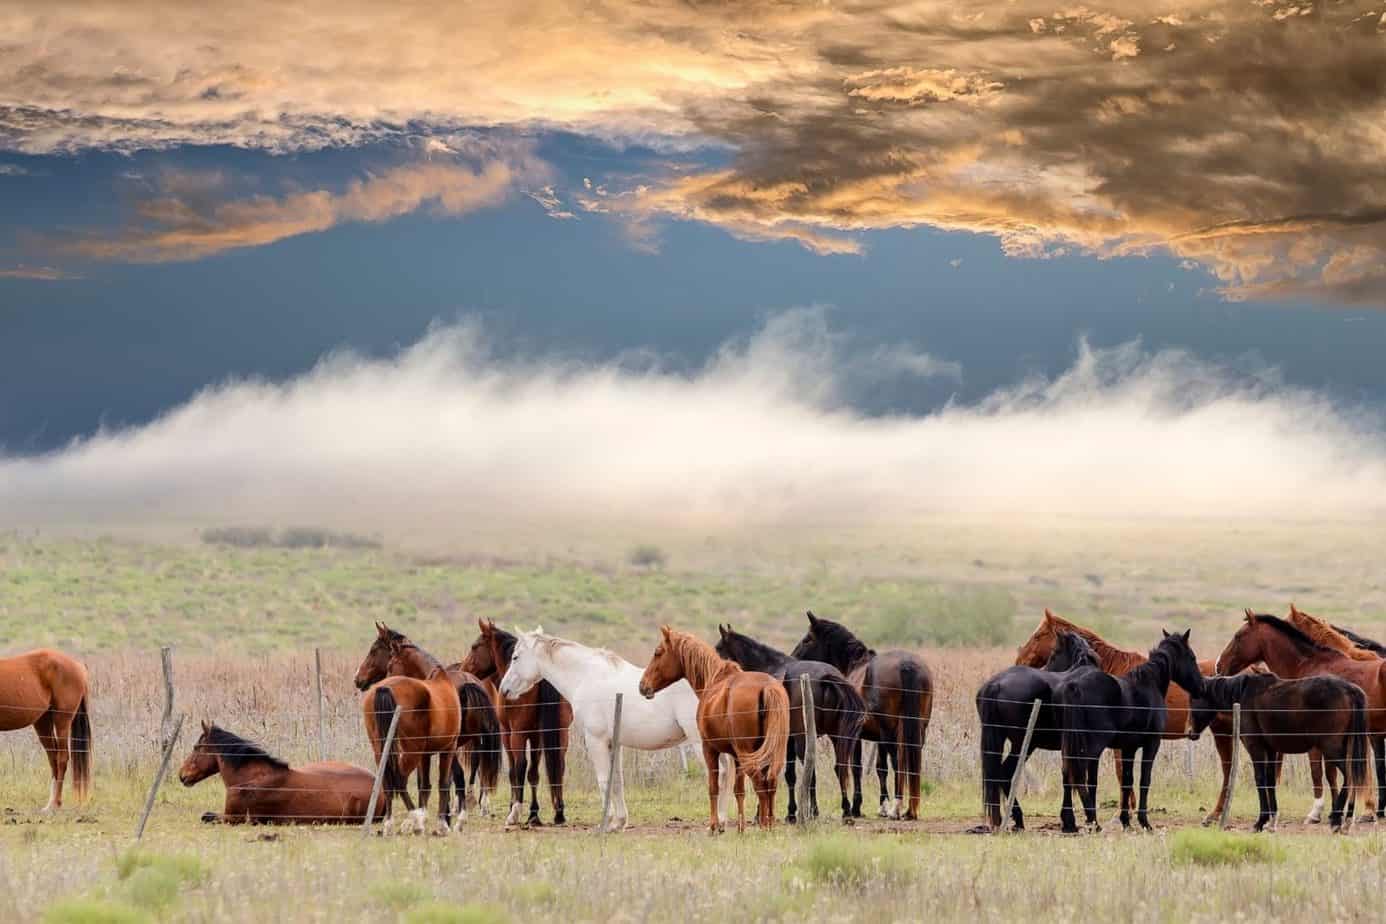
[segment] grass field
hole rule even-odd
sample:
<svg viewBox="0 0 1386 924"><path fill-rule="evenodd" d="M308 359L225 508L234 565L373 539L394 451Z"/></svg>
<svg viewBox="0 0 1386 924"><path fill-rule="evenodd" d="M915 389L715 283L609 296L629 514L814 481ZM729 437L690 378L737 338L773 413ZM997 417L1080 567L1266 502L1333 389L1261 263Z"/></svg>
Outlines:
<svg viewBox="0 0 1386 924"><path fill-rule="evenodd" d="M1216 795L1217 773L1211 742L1167 742L1154 777L1155 834L1058 837L1049 832L1059 798L1054 757L1038 755L1025 798L1032 832L1020 837L967 837L979 814L973 693L982 678L1005 665L1046 604L1131 645L1149 645L1161 625L1192 626L1200 653L1215 654L1247 604L1280 613L1290 602L1376 632L1386 616L1386 597L1369 557L1381 538L1374 526L1270 527L1252 543L1248 526L1053 524L1002 531L956 522L909 537L836 536L782 549L762 540L665 539L662 569L629 562L637 537L605 538L544 555L515 542L493 555L470 549L424 554L390 542L382 549L245 549L185 542L9 537L0 541L0 625L13 650L51 643L80 654L92 670L95 798L48 818L34 814L48 791L41 752L28 730L1 736L0 919L21 921L220 920L383 920L426 921L878 918L1184 920L1272 914L1283 919L1379 919L1385 834L1366 824L1344 839L1293 825L1250 841L1191 842L1187 833ZM624 756L633 831L600 837L588 829L601 813L592 773L579 742L570 756L568 828L503 832L498 818L473 815L458 838L361 838L356 830L208 828L196 818L221 806L220 782L162 787L140 854L130 854L132 829L154 768L162 697L157 647L173 645L179 711L220 722L296 762L317 757L312 648L323 648L328 756L368 762L351 676L378 618L396 624L444 658L460 657L481 615L545 628L643 660L662 621L711 635L719 620L786 646L799 636L806 606L851 624L872 642L920 648L934 668L939 693L925 756L925 820L915 825L871 821L847 830L830 818L808 832L788 828L710 838L702 831L706 786L697 765L684 773L674 752ZM1280 795L1287 822L1309 807L1306 767L1292 759ZM1254 792L1242 785L1233 808L1243 828L1254 814ZM821 759L820 804L831 810L837 791ZM1110 774L1104 770L1102 799L1115 798Z"/></svg>

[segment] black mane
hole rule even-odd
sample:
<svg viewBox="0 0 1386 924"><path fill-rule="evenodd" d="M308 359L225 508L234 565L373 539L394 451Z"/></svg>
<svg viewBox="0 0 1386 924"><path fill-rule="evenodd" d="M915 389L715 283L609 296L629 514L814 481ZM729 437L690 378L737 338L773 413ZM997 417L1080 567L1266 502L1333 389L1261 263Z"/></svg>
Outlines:
<svg viewBox="0 0 1386 924"><path fill-rule="evenodd" d="M1349 629L1334 624L1332 628L1349 639L1356 647L1382 655L1386 655L1386 646L1370 638L1361 635Z"/></svg>
<svg viewBox="0 0 1386 924"><path fill-rule="evenodd" d="M513 656L514 649L517 643L517 636L495 625L492 631L499 644L500 651L508 662Z"/></svg>
<svg viewBox="0 0 1386 924"><path fill-rule="evenodd" d="M229 766L234 769L255 761L266 762L279 769L288 770L290 765L285 761L270 754L260 745L239 736L225 729L214 725L204 734L204 740L208 747Z"/></svg>
<svg viewBox="0 0 1386 924"><path fill-rule="evenodd" d="M756 663L777 667L792 660L788 655L758 640L727 627L716 648L721 652L724 643L730 652L733 646L737 646L739 651L749 652L750 656L746 660L752 660Z"/></svg>
<svg viewBox="0 0 1386 924"><path fill-rule="evenodd" d="M1319 644L1301 630L1290 623L1278 617L1268 614L1255 614L1256 621L1268 624L1286 636L1293 642L1308 653L1333 652L1333 650Z"/></svg>
<svg viewBox="0 0 1386 924"><path fill-rule="evenodd" d="M876 652L868 647L843 625L834 621L819 617L814 617L814 634L826 651L841 655L844 663L851 665L875 656Z"/></svg>
<svg viewBox="0 0 1386 924"><path fill-rule="evenodd" d="M1054 672L1063 672L1082 666L1100 667L1100 660L1089 642L1076 632L1064 630L1058 633L1055 648L1043 670Z"/></svg>

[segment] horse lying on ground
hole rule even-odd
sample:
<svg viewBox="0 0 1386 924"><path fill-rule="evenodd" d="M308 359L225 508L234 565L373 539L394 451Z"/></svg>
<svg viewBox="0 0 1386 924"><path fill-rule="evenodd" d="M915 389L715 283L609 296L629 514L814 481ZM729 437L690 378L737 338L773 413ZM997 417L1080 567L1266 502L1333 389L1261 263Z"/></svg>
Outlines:
<svg viewBox="0 0 1386 924"><path fill-rule="evenodd" d="M855 774L860 781L859 742L865 718L865 701L837 668L823 662L797 660L727 626L720 625L716 651L721 657L735 661L745 670L764 671L781 680L788 694L790 703L790 735L784 773L789 802L787 823L797 822L795 757L802 757L806 763L816 757L816 742L805 745L801 676L810 677L815 728L818 735L828 737L834 750L836 773L840 788L843 817L847 819L854 815L854 808L848 797L848 776L856 759ZM818 816L816 777L809 792L811 815ZM858 787L855 815L860 816L860 791Z"/></svg>
<svg viewBox="0 0 1386 924"><path fill-rule="evenodd" d="M222 813L204 813L202 821L230 824L360 824L364 819L373 787L373 775L366 770L336 761L312 763L296 768L265 751L261 746L204 721L201 735L179 770L179 779L188 788L219 772L227 792ZM376 801L373 820L384 816L385 804L383 794Z"/></svg>
<svg viewBox="0 0 1386 924"><path fill-rule="evenodd" d="M877 742L877 772L880 785L880 816L899 818L906 788L909 793L908 807L902 816L907 820L917 820L920 798L923 748L932 712L933 686L931 671L919 656L902 650L876 651L869 648L842 624L807 613L809 629L790 655L797 660L826 662L839 670L857 689L868 708L860 739ZM854 753L853 772L855 779L854 816L860 816L861 793L860 760ZM889 800L888 767L893 758L896 770L894 800Z"/></svg>
<svg viewBox="0 0 1386 924"><path fill-rule="evenodd" d="M719 817L719 760L724 753L734 756L734 789L738 813L738 832L745 831L744 778L750 776L758 799L757 822L767 832L773 827L773 808L778 772L786 759L789 725L789 699L781 683L767 673L744 670L734 662L720 658L713 648L690 634L673 631L668 625L661 627L662 637L638 683L639 693L652 700L658 692L686 678L698 697L697 724L709 781L710 833L717 834L723 827Z"/></svg>
<svg viewBox="0 0 1386 924"><path fill-rule="evenodd" d="M70 762L73 774L73 786L79 800L85 799L89 791L92 741L88 711L89 689L86 669L81 663L61 652L50 649L39 649L19 655L0 659L0 731L18 730L33 725L50 765L51 780L49 801L42 810L45 814L61 807L63 785Z"/></svg>
<svg viewBox="0 0 1386 924"><path fill-rule="evenodd" d="M1278 813L1276 786L1283 754L1318 750L1326 763L1344 775L1345 785L1333 793L1329 824L1335 833L1341 831L1345 810L1351 824L1358 790L1366 785L1367 753L1366 695L1354 684L1335 676L1321 675L1295 680L1282 680L1273 674L1249 674L1209 679L1193 702L1190 738L1197 738L1217 713L1230 711L1233 705L1240 702L1242 715L1241 740L1251 760L1261 809L1253 830L1262 831L1268 823L1274 831Z"/></svg>
<svg viewBox="0 0 1386 924"><path fill-rule="evenodd" d="M1069 671L1081 668L1098 668L1098 659L1087 641L1076 633L1062 632L1056 637L1049 661L1043 669L1020 666L1009 667L987 680L976 693L976 706L981 728L980 744L983 785L983 810L991 830L998 830L1002 825L1001 808L1010 791L1033 701L1039 698L1041 707L1026 759L1035 750L1061 750L1061 727L1052 705L1055 691ZM1018 796L1010 810L1015 830L1024 830L1024 816ZM1072 815L1071 790L1064 786L1062 814Z"/></svg>
<svg viewBox="0 0 1386 924"><path fill-rule="evenodd" d="M1171 680L1195 696L1202 690L1203 678L1186 632L1181 635L1166 632L1145 663L1118 678L1089 666L1068 673L1055 691L1054 702L1062 730L1061 747L1065 788L1077 787L1084 806L1086 824L1090 829L1100 830L1097 820L1097 783L1099 758L1105 749L1114 748L1122 755L1120 822L1129 829L1134 763L1138 751L1141 756L1141 774L1136 818L1142 828L1149 830L1148 799L1153 764L1166 728L1166 700ZM1064 832L1078 830L1070 809L1060 818Z"/></svg>

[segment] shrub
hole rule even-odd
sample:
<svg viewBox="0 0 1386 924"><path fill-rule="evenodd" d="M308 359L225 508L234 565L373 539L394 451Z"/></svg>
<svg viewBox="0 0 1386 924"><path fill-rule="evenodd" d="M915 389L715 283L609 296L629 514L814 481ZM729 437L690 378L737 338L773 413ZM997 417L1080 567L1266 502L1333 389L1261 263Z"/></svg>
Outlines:
<svg viewBox="0 0 1386 924"><path fill-rule="evenodd" d="M370 893L375 900L395 911L401 911L431 898L431 891L426 887L418 883L409 881L381 881L371 886Z"/></svg>
<svg viewBox="0 0 1386 924"><path fill-rule="evenodd" d="M145 866L135 871L127 880L127 894L134 905L156 911L173 904L177 899L184 881L175 870L165 866Z"/></svg>
<svg viewBox="0 0 1386 924"><path fill-rule="evenodd" d="M194 884L203 880L206 876L206 872L200 861L196 857L184 854L163 854L133 849L120 855L117 859L117 876L122 881L129 879L139 870L151 868L167 873L179 881Z"/></svg>
<svg viewBox="0 0 1386 924"><path fill-rule="evenodd" d="M634 567L656 570L664 567L667 562L667 554L659 547L652 544L640 544L631 549L627 556L627 562Z"/></svg>
<svg viewBox="0 0 1386 924"><path fill-rule="evenodd" d="M58 902L50 906L42 915L42 924L145 924L151 919L145 913L125 905L101 900L73 899Z"/></svg>
<svg viewBox="0 0 1386 924"><path fill-rule="evenodd" d="M415 908L403 916L403 924L508 924L509 919L503 911L491 906L477 904L457 905L438 902L431 902Z"/></svg>
<svg viewBox="0 0 1386 924"><path fill-rule="evenodd" d="M1171 839L1171 858L1173 862L1188 865L1215 866L1277 861L1283 858L1284 852L1283 848L1267 836L1231 833L1222 831L1189 829L1176 832Z"/></svg>
<svg viewBox="0 0 1386 924"><path fill-rule="evenodd" d="M209 544L226 545L243 548L269 547L275 543L271 529L258 527L217 527L204 529L201 533L202 542Z"/></svg>
<svg viewBox="0 0 1386 924"><path fill-rule="evenodd" d="M913 872L913 863L909 852L899 844L888 840L869 840L841 835L832 835L815 841L798 864L814 881L837 888L864 888L872 884L895 885L909 878Z"/></svg>
<svg viewBox="0 0 1386 924"><path fill-rule="evenodd" d="M892 602L878 612L869 624L869 635L891 644L910 646L928 645L945 646L989 646L1003 644L1011 637L1016 607L1013 597L1004 589L988 587L967 587L951 590L930 588L908 599Z"/></svg>

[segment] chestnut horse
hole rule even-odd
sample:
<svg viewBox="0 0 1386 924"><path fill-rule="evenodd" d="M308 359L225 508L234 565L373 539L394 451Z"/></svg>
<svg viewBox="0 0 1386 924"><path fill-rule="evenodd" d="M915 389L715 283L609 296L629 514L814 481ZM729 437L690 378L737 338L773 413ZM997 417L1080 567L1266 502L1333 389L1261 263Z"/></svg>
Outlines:
<svg viewBox="0 0 1386 924"><path fill-rule="evenodd" d="M189 787L220 773L226 792L222 813L207 812L201 817L203 822L231 824L346 824L363 822L375 779L369 771L346 763L331 761L311 763L295 768L264 750L260 745L204 721L201 734L179 771L179 780ZM377 798L373 819L384 816L383 794Z"/></svg>
<svg viewBox="0 0 1386 924"><path fill-rule="evenodd" d="M458 751L452 767L452 782L457 799L459 821L465 820L467 774L462 762L463 754L469 756L473 779L478 778L477 808L484 810L486 795L495 789L500 763L500 743L497 713L491 694L479 679L463 670L459 663L443 667L457 689L462 712ZM378 632L382 632L357 673L357 685L374 683L388 676L406 676L425 681L428 664L412 654L417 650L405 644L392 649L390 641L408 643L403 635L377 622ZM431 788L431 755L425 755L419 771L420 802L427 804L427 793ZM447 787L449 780L440 774L439 787Z"/></svg>
<svg viewBox="0 0 1386 924"><path fill-rule="evenodd" d="M480 631L461 667L488 684L498 710L502 741L507 757L512 795L507 824L516 824L523 801L527 768L532 797L529 808L528 825L541 825L538 800L539 766L542 756L549 784L555 824L565 824L563 781L573 713L571 706L548 681L542 681L529 691L513 700L503 701L498 692L499 684L507 671L516 642L516 636L496 626L491 620L478 619Z"/></svg>
<svg viewBox="0 0 1386 924"><path fill-rule="evenodd" d="M63 784L70 761L73 774L73 786L79 800L85 799L89 789L92 741L88 711L89 689L86 669L81 663L61 652L44 648L0 660L0 732L33 726L46 753L51 771L50 798L42 811L46 813L61 807Z"/></svg>
<svg viewBox="0 0 1386 924"><path fill-rule="evenodd" d="M1055 615L1047 607L1038 626L1018 651L1015 664L1042 669L1054 652L1056 639L1061 632L1073 632L1087 640L1097 655L1102 671L1117 676L1122 676L1146 662L1148 656L1139 652L1120 648L1105 641L1096 632ZM1228 795L1228 784L1232 755L1231 723L1229 717L1220 717L1211 722L1211 727L1222 770L1222 783L1216 804L1203 821L1206 826L1219 818ZM1189 716L1189 696L1183 688L1171 684L1166 695L1166 724L1162 738L1169 740L1186 737ZM1203 660L1198 662L1201 674L1209 677L1215 673L1215 661ZM1113 751L1115 775L1120 783L1123 775L1122 758L1119 751ZM1119 809L1129 811L1131 806L1123 803Z"/></svg>
<svg viewBox="0 0 1386 924"><path fill-rule="evenodd" d="M906 820L917 820L920 798L923 748L932 712L933 697L932 676L927 666L919 656L898 649L878 653L865 645L842 624L807 613L809 630L790 654L796 660L825 662L840 670L860 693L868 709L859 740L877 742L877 773L880 784L880 817L898 818L907 786L910 800L903 816ZM854 757L853 772L855 779L854 816L860 817L861 785L859 757ZM893 757L896 769L895 798L888 804L888 768Z"/></svg>
<svg viewBox="0 0 1386 924"><path fill-rule="evenodd" d="M1248 609L1245 613L1245 620L1217 660L1218 673L1234 673L1250 663L1261 660L1278 676L1289 679L1325 674L1337 676L1356 684L1366 694L1367 728L1375 760L1377 796L1376 809L1378 819L1386 813L1386 756L1379 741L1386 732L1386 659L1357 660L1341 652L1320 645L1304 632L1290 623L1270 615L1256 613Z"/></svg>
<svg viewBox="0 0 1386 924"><path fill-rule="evenodd" d="M407 779L432 755L438 755L441 782L451 777L461 729L461 703L455 683L439 661L398 633L377 622L378 635L359 669L354 683L367 694L362 697L363 719L378 765L395 708L401 710L396 734L384 771L386 833L393 829L392 813L394 798L399 795L412 817L413 829L421 834L425 827L428 792L425 779L420 778L420 807L416 810L407 790ZM409 673L421 673L424 679L409 676L389 676L372 684L374 664L384 653L390 658L401 656L413 666ZM451 828L450 792L445 784L440 789L438 834L446 834Z"/></svg>
<svg viewBox="0 0 1386 924"><path fill-rule="evenodd" d="M737 802L738 832L745 832L744 777L750 776L758 798L757 823L764 831L773 828L777 775L787 755L789 731L789 698L780 680L764 672L743 670L737 663L721 658L712 647L691 634L675 631L666 625L661 627L662 637L640 679L638 689L646 699L685 678L698 696L697 721L709 781L710 833L717 834L722 828L719 819L719 759L724 752L734 756L734 794Z"/></svg>

